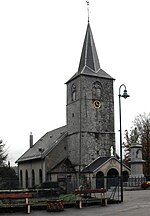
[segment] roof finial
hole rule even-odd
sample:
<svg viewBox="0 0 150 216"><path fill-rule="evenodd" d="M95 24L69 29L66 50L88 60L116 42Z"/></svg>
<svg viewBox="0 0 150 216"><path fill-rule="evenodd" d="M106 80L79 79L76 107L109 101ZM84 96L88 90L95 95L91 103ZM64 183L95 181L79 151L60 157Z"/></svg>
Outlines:
<svg viewBox="0 0 150 216"><path fill-rule="evenodd" d="M88 17L88 24L89 22L89 1L86 1L87 5Z"/></svg>

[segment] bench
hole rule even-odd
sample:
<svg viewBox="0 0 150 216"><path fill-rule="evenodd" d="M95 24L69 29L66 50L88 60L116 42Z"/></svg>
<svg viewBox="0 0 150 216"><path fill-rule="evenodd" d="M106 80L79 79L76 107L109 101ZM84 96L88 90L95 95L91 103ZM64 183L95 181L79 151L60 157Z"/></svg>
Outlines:
<svg viewBox="0 0 150 216"><path fill-rule="evenodd" d="M92 194L94 194L94 197L97 198L98 201L99 199L102 206L106 206L107 204L106 189L102 189L104 188L100 189L87 189L81 190L83 189L79 190L80 189L75 190L75 192L74 192L77 197L76 198L76 205L78 208L82 208L82 204L84 200L88 201ZM95 194L100 194L100 197L96 197Z"/></svg>
<svg viewBox="0 0 150 216"><path fill-rule="evenodd" d="M30 213L30 209L29 198L32 198L32 194L28 193L0 193L0 200L2 200L2 203L0 203L0 208L6 208L10 209L18 207L25 207L25 211L26 213ZM21 199L22 201L22 199L26 202L21 203L23 202L18 203L20 202L15 203L17 202L12 202L12 200L17 200L15 199L19 200ZM5 200L9 200L8 201L5 205Z"/></svg>

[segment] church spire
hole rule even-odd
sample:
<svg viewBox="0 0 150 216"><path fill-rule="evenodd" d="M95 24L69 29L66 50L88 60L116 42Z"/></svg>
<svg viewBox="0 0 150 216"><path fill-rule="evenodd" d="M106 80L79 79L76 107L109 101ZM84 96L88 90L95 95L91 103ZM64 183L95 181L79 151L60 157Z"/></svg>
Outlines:
<svg viewBox="0 0 150 216"><path fill-rule="evenodd" d="M96 49L92 33L91 28L89 22L88 22L85 38L82 50L79 66L78 71L80 73L82 73L85 68L86 67L87 67L94 72L96 72L97 73L100 69L100 65Z"/></svg>
<svg viewBox="0 0 150 216"><path fill-rule="evenodd" d="M91 76L95 76L104 78L109 79L115 79L113 78L103 70L101 69L97 53L93 37L89 21L88 23L85 37L81 54L80 61L77 73L74 74L66 83L66 84L70 81L83 74L84 75Z"/></svg>

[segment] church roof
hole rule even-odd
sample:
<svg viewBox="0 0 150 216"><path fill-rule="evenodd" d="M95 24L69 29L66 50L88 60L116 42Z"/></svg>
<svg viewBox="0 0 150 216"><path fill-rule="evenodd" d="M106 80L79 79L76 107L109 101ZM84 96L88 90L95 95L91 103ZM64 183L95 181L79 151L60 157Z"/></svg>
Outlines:
<svg viewBox="0 0 150 216"><path fill-rule="evenodd" d="M49 132L48 132L42 137L30 148L15 162L18 163L19 163L31 160L39 159L43 158L54 148L59 144L61 140L65 138L67 135L67 130L66 132L67 127L65 126L58 128ZM40 152L39 149L43 150L41 155L41 150Z"/></svg>
<svg viewBox="0 0 150 216"><path fill-rule="evenodd" d="M82 75L95 76L109 79L113 79L112 77L103 70L101 69L98 56L97 54L96 47L94 41L93 35L91 29L90 24L88 23L85 37L82 50L79 66L78 71L76 74L74 74L68 82L72 80L78 76L82 74Z"/></svg>
<svg viewBox="0 0 150 216"><path fill-rule="evenodd" d="M88 173L96 171L96 170L105 164L109 161L113 159L117 161L119 163L121 162L114 156L110 156L112 157L99 157L97 158L87 166L86 166L82 172L84 173ZM126 169L130 170L130 168L123 163L123 165Z"/></svg>
<svg viewBox="0 0 150 216"><path fill-rule="evenodd" d="M85 168L83 171L84 172L93 172L99 167L109 160L111 157L98 157L97 159L92 162L87 166Z"/></svg>
<svg viewBox="0 0 150 216"><path fill-rule="evenodd" d="M91 28L89 23L88 23L85 37L82 50L80 61L79 65L78 72L82 73L83 70L85 66L86 66L92 70L92 71L97 72L99 71L100 67L100 65L96 49L92 33Z"/></svg>

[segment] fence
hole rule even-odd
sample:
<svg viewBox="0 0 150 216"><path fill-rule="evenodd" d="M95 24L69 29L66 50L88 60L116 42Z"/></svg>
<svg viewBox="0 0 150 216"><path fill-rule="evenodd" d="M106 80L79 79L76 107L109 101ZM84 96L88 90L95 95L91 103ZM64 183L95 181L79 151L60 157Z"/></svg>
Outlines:
<svg viewBox="0 0 150 216"><path fill-rule="evenodd" d="M142 183L146 182L146 178L144 177L130 177L128 178L128 182L126 182L126 186L124 183L124 186L131 187L141 187Z"/></svg>
<svg viewBox="0 0 150 216"><path fill-rule="evenodd" d="M73 194L76 188L80 189L79 188L78 183L76 178L66 178L68 177L59 179L59 181L55 182L45 182L43 183L39 186L35 186L31 188L27 189L33 193L35 197L58 197L62 194ZM80 188L83 189L94 189L105 188L107 191L107 195L110 199L118 201L120 200L120 177L107 177L99 178L93 177L89 178L82 176L80 182ZM0 190L7 190L20 189L24 189L20 187L19 188L19 184L18 180L14 179L0 179ZM146 181L145 178L129 178L127 182L123 182L124 189L126 187L141 187L141 184Z"/></svg>

